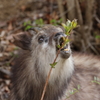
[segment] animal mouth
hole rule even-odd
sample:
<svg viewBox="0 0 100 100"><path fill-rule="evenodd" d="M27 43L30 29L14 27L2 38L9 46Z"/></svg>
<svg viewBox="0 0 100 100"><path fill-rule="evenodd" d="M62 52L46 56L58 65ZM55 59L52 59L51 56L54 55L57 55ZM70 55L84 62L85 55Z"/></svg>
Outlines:
<svg viewBox="0 0 100 100"><path fill-rule="evenodd" d="M63 58L69 58L70 55L70 49L68 49L68 44L66 44L64 45L65 39L64 39L65 37L60 37L60 38L59 37L56 44L56 51L60 50L60 53ZM63 45L64 45L64 46Z"/></svg>
<svg viewBox="0 0 100 100"><path fill-rule="evenodd" d="M67 50L68 45L67 44L65 46L64 43L65 41L64 41L64 37L61 37L60 39L58 39L57 43L56 43L56 49L57 49L57 52L60 49L62 51L62 50ZM64 46L63 45L64 45Z"/></svg>

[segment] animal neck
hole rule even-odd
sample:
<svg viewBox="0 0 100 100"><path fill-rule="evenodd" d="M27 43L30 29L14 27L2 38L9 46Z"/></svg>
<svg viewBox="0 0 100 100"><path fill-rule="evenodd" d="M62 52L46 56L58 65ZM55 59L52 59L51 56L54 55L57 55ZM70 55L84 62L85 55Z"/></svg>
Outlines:
<svg viewBox="0 0 100 100"><path fill-rule="evenodd" d="M69 80L71 77L74 69L74 65L73 62L72 57L69 57L69 58L65 60L66 59L60 59L58 56L57 62L58 62L54 69L52 71L50 78L50 83L55 82L53 81L57 78L60 79L58 80L62 82L64 81L68 82L66 81Z"/></svg>
<svg viewBox="0 0 100 100"><path fill-rule="evenodd" d="M65 60L66 59L60 59L60 57L58 57L57 62L58 62L56 66L52 70L49 81L46 91L46 93L44 99L45 100L58 100L58 98L61 98L67 88L68 85L74 69L72 57L70 56L69 58ZM30 80L28 81L27 79L28 83L30 81L33 87L35 88L33 92L36 93L36 94L33 95L36 95L36 99L34 100L39 100L42 94L42 93L46 79L49 71L51 67L50 65L50 61L49 63L45 62L47 61L43 62L35 60L34 61L32 60L30 61L29 59L30 62L27 63L29 64L27 70L29 71L28 75L30 75L29 78ZM37 97L37 90L38 91L40 91L40 93Z"/></svg>
<svg viewBox="0 0 100 100"><path fill-rule="evenodd" d="M71 76L73 72L74 68L72 57L71 55L68 59L62 59L59 57L58 57L56 66L52 70L49 81L49 84L52 84L57 80L61 81L59 82L67 81L67 78L68 80ZM34 58L34 60L30 58L32 60L29 60L28 65L29 63L28 67L30 67L30 72L32 72L32 73L31 77L32 75L34 79L32 80L35 80L37 85L40 84L41 84L42 81L44 81L43 84L45 81L47 76L49 72L51 67L50 65L53 61L53 59L49 59L49 61L47 61L48 58L42 57L40 58ZM44 58L45 60L43 60Z"/></svg>

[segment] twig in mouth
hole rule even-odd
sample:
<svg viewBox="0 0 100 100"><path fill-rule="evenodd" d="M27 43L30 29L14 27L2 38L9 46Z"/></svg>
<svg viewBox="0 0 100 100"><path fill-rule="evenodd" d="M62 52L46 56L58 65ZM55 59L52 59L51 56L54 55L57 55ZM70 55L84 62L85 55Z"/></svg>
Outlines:
<svg viewBox="0 0 100 100"><path fill-rule="evenodd" d="M47 77L46 80L42 94L41 99L39 100L43 100L46 90L50 76L53 68L52 66L50 69ZM62 44L62 45L59 49L55 58L52 64L54 64L56 61L61 49L64 47L65 43L65 40ZM68 36L66 36L65 39L66 41L68 38Z"/></svg>

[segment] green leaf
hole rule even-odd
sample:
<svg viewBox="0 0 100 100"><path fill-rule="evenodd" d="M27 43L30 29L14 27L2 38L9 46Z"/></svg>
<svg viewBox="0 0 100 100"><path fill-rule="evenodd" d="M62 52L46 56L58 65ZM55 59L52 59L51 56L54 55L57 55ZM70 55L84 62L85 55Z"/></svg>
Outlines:
<svg viewBox="0 0 100 100"><path fill-rule="evenodd" d="M95 37L96 39L100 39L100 35L96 35Z"/></svg>
<svg viewBox="0 0 100 100"><path fill-rule="evenodd" d="M64 43L62 47L62 48L71 40L67 39L64 41Z"/></svg>
<svg viewBox="0 0 100 100"><path fill-rule="evenodd" d="M72 22L72 28L76 28L78 24L76 19L75 18Z"/></svg>
<svg viewBox="0 0 100 100"><path fill-rule="evenodd" d="M43 19L40 18L39 21L41 26L42 25L44 24Z"/></svg>
<svg viewBox="0 0 100 100"><path fill-rule="evenodd" d="M68 39L66 39L65 41L65 45L66 44L71 41Z"/></svg>
<svg viewBox="0 0 100 100"><path fill-rule="evenodd" d="M26 31L30 29L31 28L33 27L30 25L26 26L25 29Z"/></svg>
<svg viewBox="0 0 100 100"><path fill-rule="evenodd" d="M28 22L24 22L23 25L24 26L29 25L27 24L31 24L31 21L26 21Z"/></svg>
<svg viewBox="0 0 100 100"><path fill-rule="evenodd" d="M26 26L28 24L25 22L24 21L23 26Z"/></svg>
<svg viewBox="0 0 100 100"><path fill-rule="evenodd" d="M77 86L78 90L80 89L80 85Z"/></svg>
<svg viewBox="0 0 100 100"><path fill-rule="evenodd" d="M43 26L44 24L44 22L42 18L35 20L35 24L39 26Z"/></svg>
<svg viewBox="0 0 100 100"><path fill-rule="evenodd" d="M51 22L50 23L56 26L57 24L57 20L53 19L49 21Z"/></svg>
<svg viewBox="0 0 100 100"><path fill-rule="evenodd" d="M63 26L65 30L65 34L68 35L70 35L70 31L75 28L78 27L78 24L76 19L75 18L72 22L69 20L67 20L66 24L62 23L62 27Z"/></svg>
<svg viewBox="0 0 100 100"><path fill-rule="evenodd" d="M91 81L93 83L96 81Z"/></svg>
<svg viewBox="0 0 100 100"><path fill-rule="evenodd" d="M62 26L66 29L67 28L66 24L62 23Z"/></svg>
<svg viewBox="0 0 100 100"><path fill-rule="evenodd" d="M76 88L72 89L76 91L77 89Z"/></svg>
<svg viewBox="0 0 100 100"><path fill-rule="evenodd" d="M62 19L62 18L58 20L58 24L61 24L63 20Z"/></svg>
<svg viewBox="0 0 100 100"><path fill-rule="evenodd" d="M73 94L74 93L73 89L71 92L70 90L70 94Z"/></svg>
<svg viewBox="0 0 100 100"><path fill-rule="evenodd" d="M57 63L57 62L53 62L55 63L49 65L53 68L55 68L55 66Z"/></svg>
<svg viewBox="0 0 100 100"><path fill-rule="evenodd" d="M56 26L62 23L62 19L57 20L53 19L52 20L51 18L50 23Z"/></svg>
<svg viewBox="0 0 100 100"><path fill-rule="evenodd" d="M71 30L72 29L68 27L67 29L66 27L66 35L69 35L69 33Z"/></svg>
<svg viewBox="0 0 100 100"><path fill-rule="evenodd" d="M62 46L58 45L56 46L59 48Z"/></svg>

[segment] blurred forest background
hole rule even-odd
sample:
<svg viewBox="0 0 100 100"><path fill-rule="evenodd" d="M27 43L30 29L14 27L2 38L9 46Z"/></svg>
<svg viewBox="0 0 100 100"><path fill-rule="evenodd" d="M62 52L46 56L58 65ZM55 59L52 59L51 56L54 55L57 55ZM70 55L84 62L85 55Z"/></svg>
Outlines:
<svg viewBox="0 0 100 100"><path fill-rule="evenodd" d="M13 40L12 38L13 34L16 34L20 32L25 31L23 23L32 23L32 25L36 25L49 24L59 25L63 22L65 23L67 19L73 20L74 19L78 19L78 24L81 26L73 31L73 33L71 37L71 46L73 51L75 51L85 53L91 53L95 55L100 56L100 0L8 0L0 0L0 100L8 100L8 99L10 92L11 83L10 82L10 77L11 73L10 70L14 63L14 59L18 56L17 53L19 48L18 48L12 44Z"/></svg>

